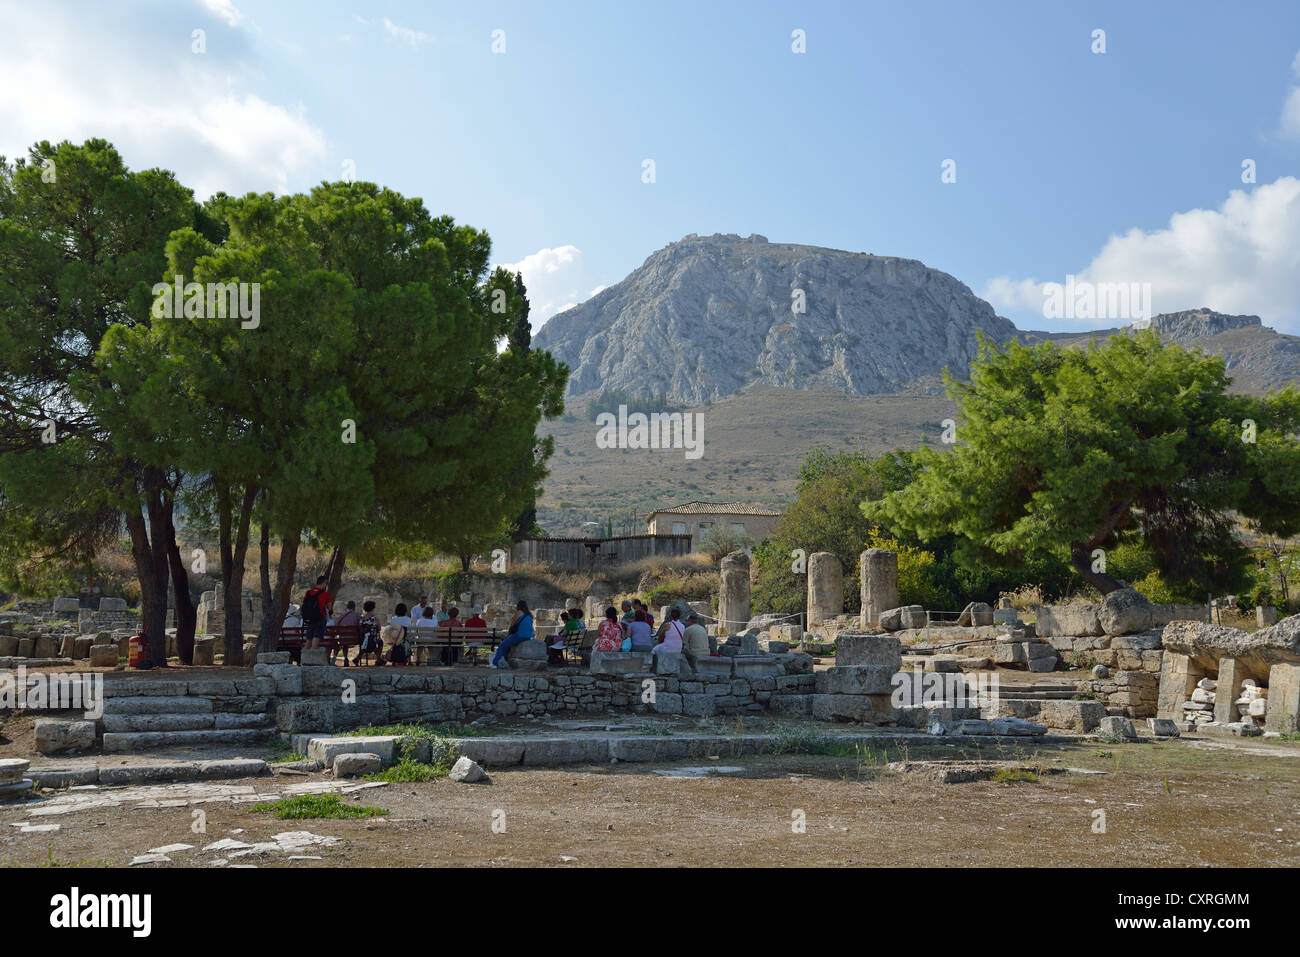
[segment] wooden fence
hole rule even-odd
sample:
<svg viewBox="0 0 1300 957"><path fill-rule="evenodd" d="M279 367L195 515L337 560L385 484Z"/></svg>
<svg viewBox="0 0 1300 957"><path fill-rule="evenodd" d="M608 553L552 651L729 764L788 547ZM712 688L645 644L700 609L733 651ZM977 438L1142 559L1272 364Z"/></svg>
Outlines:
<svg viewBox="0 0 1300 957"><path fill-rule="evenodd" d="M512 545L510 552L511 563L537 563L577 570L593 569L632 562L650 556L683 556L691 553L692 537L688 534L676 535L645 535L604 538L535 538L525 539Z"/></svg>

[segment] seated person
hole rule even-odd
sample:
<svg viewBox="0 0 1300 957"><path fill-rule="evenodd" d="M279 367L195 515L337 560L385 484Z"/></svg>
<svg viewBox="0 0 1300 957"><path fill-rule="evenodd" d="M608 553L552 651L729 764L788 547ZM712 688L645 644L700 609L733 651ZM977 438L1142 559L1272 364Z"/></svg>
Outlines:
<svg viewBox="0 0 1300 957"><path fill-rule="evenodd" d="M362 638L353 664L360 666L363 656L374 654L376 665L382 664L382 649L383 645L380 635L380 626L375 611L376 606L374 601L370 600L363 603L363 614L359 622L362 634Z"/></svg>
<svg viewBox="0 0 1300 957"><path fill-rule="evenodd" d="M547 647L548 665L558 665L562 663L563 653L566 646L565 639L570 632L569 623L569 615L567 611L562 611L560 615L561 627Z"/></svg>
<svg viewBox="0 0 1300 957"><path fill-rule="evenodd" d="M622 627L618 619L618 611L615 607L611 606L605 610L605 616L600 625L597 638L592 650L602 652L616 652L620 650L623 636Z"/></svg>
<svg viewBox="0 0 1300 957"><path fill-rule="evenodd" d="M426 638L434 636L439 624L436 615L436 610L431 606L425 606L422 616L414 621L415 638ZM423 662L427 664L428 652L417 643L414 647L417 651L417 663Z"/></svg>
<svg viewBox="0 0 1300 957"><path fill-rule="evenodd" d="M388 625L383 631L382 636L388 648L386 654L387 660L394 664L405 664L409 657L409 648L408 641L415 624L407 614L407 606L403 603L397 603Z"/></svg>
<svg viewBox="0 0 1300 957"><path fill-rule="evenodd" d="M674 607L670 613L670 617L662 626L658 636L660 640L651 650L652 660L661 653L681 652L683 645L684 627L680 621L680 610Z"/></svg>
<svg viewBox="0 0 1300 957"><path fill-rule="evenodd" d="M448 667L460 659L460 638L456 639L449 639L447 643L438 649L440 662ZM439 628L444 629L459 628L463 627L459 614L458 608L452 607L447 613L447 618L439 624Z"/></svg>
<svg viewBox="0 0 1300 957"><path fill-rule="evenodd" d="M481 609L475 607L472 614L464 623L464 627L487 630L487 622L482 616Z"/></svg>
<svg viewBox="0 0 1300 957"><path fill-rule="evenodd" d="M345 611L334 624L340 628L356 628L360 623L360 617L357 612L355 601L348 601ZM330 664L336 664L340 648L336 647L330 651ZM343 661L345 668L349 663L346 645L343 645ZM342 636L345 640L350 636L344 635Z"/></svg>
<svg viewBox="0 0 1300 957"><path fill-rule="evenodd" d="M297 605L290 605L283 623L281 627L288 628L292 627L295 628L302 626L302 620L299 614L299 609Z"/></svg>
<svg viewBox="0 0 1300 957"><path fill-rule="evenodd" d="M635 618L627 627L632 651L649 652L654 645L654 639L651 627L647 620L646 612L642 609L638 609L635 614Z"/></svg>
<svg viewBox="0 0 1300 957"><path fill-rule="evenodd" d="M710 656L710 647L707 632L701 618L698 614L693 613L687 617L687 625L683 638L683 652L693 668L697 659Z"/></svg>
<svg viewBox="0 0 1300 957"><path fill-rule="evenodd" d="M488 665L489 668L509 668L508 655L510 649L515 645L534 638L534 620L525 600L521 599L516 604L517 611L510 625L506 638L500 643Z"/></svg>

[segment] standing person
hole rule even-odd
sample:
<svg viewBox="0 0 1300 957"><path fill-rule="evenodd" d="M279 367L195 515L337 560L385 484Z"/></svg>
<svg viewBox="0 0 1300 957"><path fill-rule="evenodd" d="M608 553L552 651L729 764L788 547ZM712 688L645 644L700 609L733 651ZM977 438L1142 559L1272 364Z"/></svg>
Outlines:
<svg viewBox="0 0 1300 957"><path fill-rule="evenodd" d="M683 647L684 628L680 621L680 609L672 608L669 619L665 621L659 632L660 641L651 649L652 663L656 656L662 653L680 652Z"/></svg>
<svg viewBox="0 0 1300 957"><path fill-rule="evenodd" d="M510 625L506 638L501 642L488 666L492 668L508 667L507 654L510 648L524 641L534 639L534 626L533 617L526 602L522 599L517 602L517 611Z"/></svg>
<svg viewBox="0 0 1300 957"><path fill-rule="evenodd" d="M307 591L301 604L300 611L304 626L304 647L312 649L320 648L325 635L326 622L332 607L332 600L325 587L328 578L323 575L317 578L315 586Z"/></svg>
<svg viewBox="0 0 1300 957"><path fill-rule="evenodd" d="M611 606L605 610L605 616L600 625L598 635L592 652L616 652L620 650L623 629L618 620L618 611L615 607Z"/></svg>
<svg viewBox="0 0 1300 957"><path fill-rule="evenodd" d="M697 659L710 656L710 652L707 631L699 615L694 613L687 617L687 625L683 638L683 652L694 669Z"/></svg>
<svg viewBox="0 0 1300 957"><path fill-rule="evenodd" d="M346 610L337 620L335 624L339 629L354 628L360 626L360 617L357 612L355 601L349 601L346 606ZM349 662L348 658L347 645L342 644L344 667L348 666ZM330 663L335 665L339 650L337 647L331 651Z"/></svg>

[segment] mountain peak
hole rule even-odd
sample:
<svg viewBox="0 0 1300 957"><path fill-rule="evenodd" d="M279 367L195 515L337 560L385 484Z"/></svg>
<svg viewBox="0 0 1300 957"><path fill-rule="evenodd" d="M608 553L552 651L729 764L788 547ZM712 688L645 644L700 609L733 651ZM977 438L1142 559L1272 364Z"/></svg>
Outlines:
<svg viewBox="0 0 1300 957"><path fill-rule="evenodd" d="M535 342L571 366L570 394L610 391L686 405L706 403L755 385L831 390L855 396L898 391L920 380L932 380L946 365L963 377L977 350L978 332L1002 343L1016 335L1016 329L954 277L916 261L803 245L771 242L761 235L692 234L653 253L637 270L593 299L553 317L538 333Z"/></svg>

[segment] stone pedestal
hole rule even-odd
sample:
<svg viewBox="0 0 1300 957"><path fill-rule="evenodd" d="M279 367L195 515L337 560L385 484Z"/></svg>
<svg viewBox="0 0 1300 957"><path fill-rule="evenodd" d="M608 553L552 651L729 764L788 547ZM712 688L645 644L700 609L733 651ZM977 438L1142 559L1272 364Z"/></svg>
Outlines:
<svg viewBox="0 0 1300 957"><path fill-rule="evenodd" d="M843 589L843 569L837 557L830 552L818 552L809 556L807 566L807 625L811 627L819 625L824 621L837 617L843 609L844 596Z"/></svg>
<svg viewBox="0 0 1300 957"><path fill-rule="evenodd" d="M1215 721L1224 724L1232 723L1238 720L1238 707L1235 702L1241 697L1243 679L1247 676L1235 658L1225 657L1220 659L1217 680L1215 703Z"/></svg>
<svg viewBox="0 0 1300 957"><path fill-rule="evenodd" d="M880 613L899 605L898 582L898 566L896 553L883 549L869 549L861 553L861 613L860 622L863 627L874 627L878 625Z"/></svg>
<svg viewBox="0 0 1300 957"><path fill-rule="evenodd" d="M718 616L722 627L730 631L743 629L750 620L750 558L742 551L735 551L726 556L721 562L720 571L720 595Z"/></svg>
<svg viewBox="0 0 1300 957"><path fill-rule="evenodd" d="M216 638L206 637L208 638L196 638L193 650L192 664L196 666L210 666L214 664Z"/></svg>

